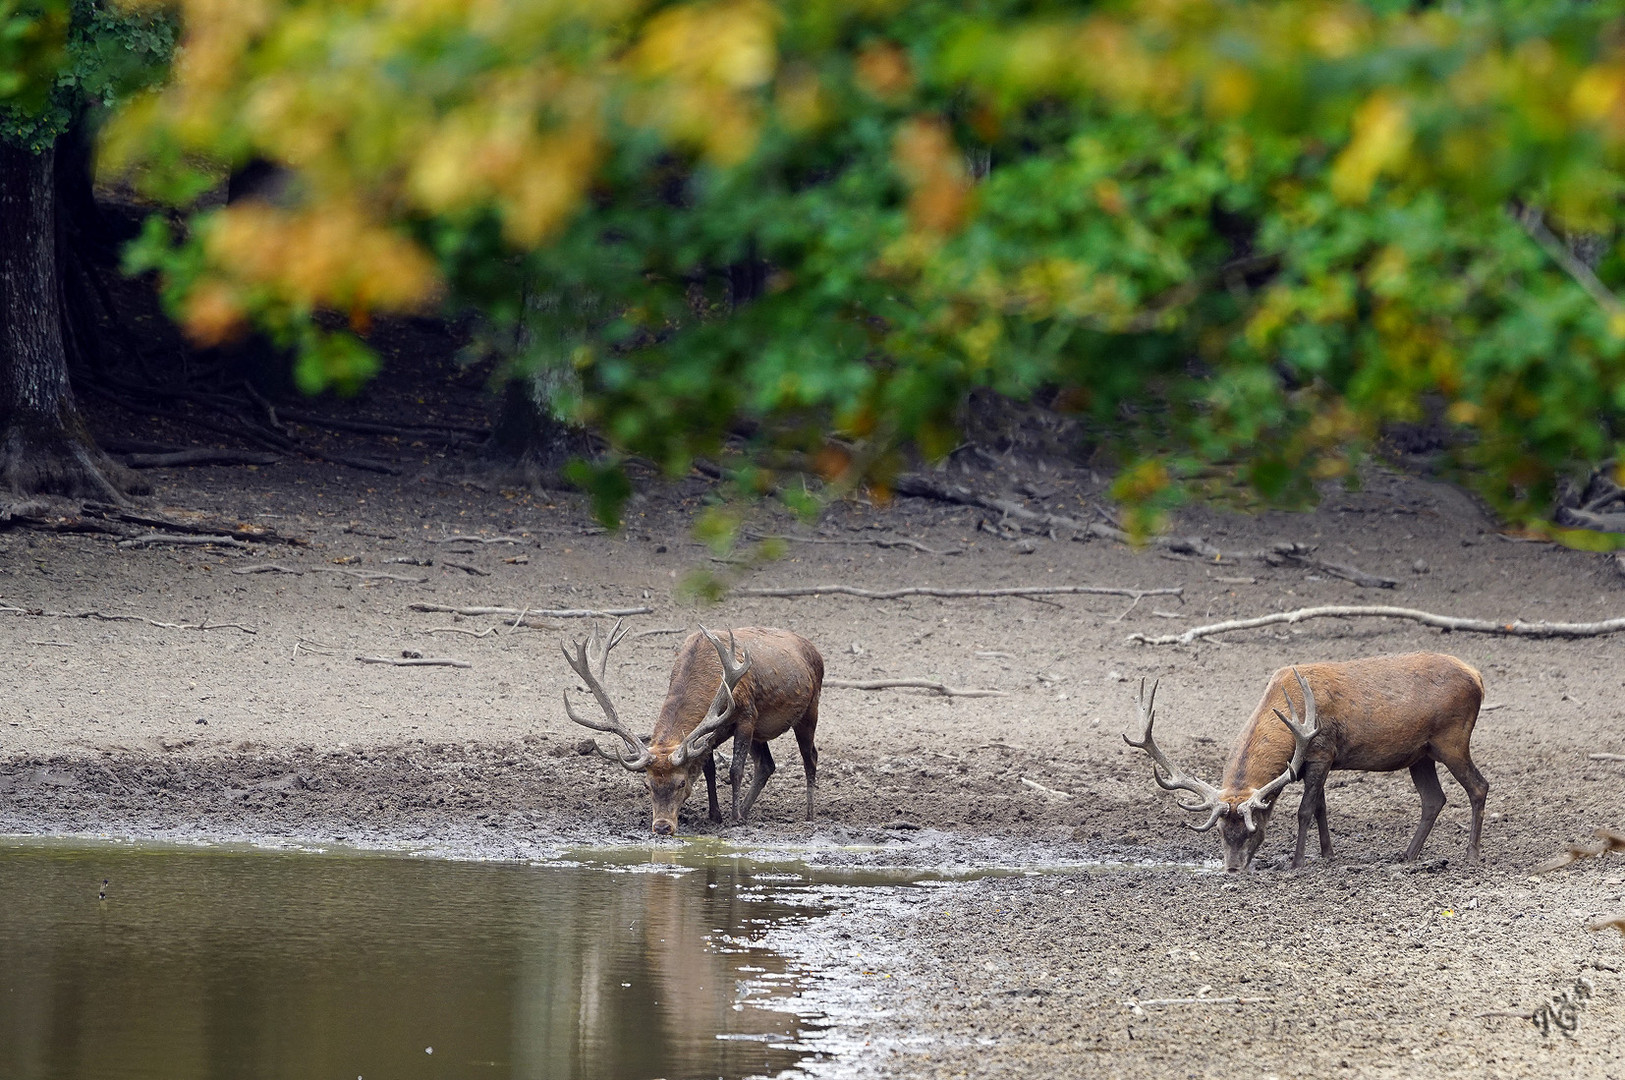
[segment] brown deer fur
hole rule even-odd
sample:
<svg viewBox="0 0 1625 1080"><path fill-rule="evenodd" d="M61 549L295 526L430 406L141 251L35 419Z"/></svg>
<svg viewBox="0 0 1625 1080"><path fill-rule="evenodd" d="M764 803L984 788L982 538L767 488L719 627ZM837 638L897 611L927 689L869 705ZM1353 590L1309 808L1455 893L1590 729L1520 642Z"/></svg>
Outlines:
<svg viewBox="0 0 1625 1080"><path fill-rule="evenodd" d="M817 755L814 741L824 668L821 655L810 642L789 630L747 626L725 632L735 661L731 692L724 684L722 637L702 631L691 634L679 648L665 699L646 748L620 726L600 685L593 688L611 723L603 726L570 713L579 724L620 735L630 751L619 759L627 768L644 773L651 796L654 833L666 835L676 831L678 813L689 792L695 765L706 777L711 821L722 821L717 796L713 748L731 736L734 742L729 778L732 791L732 820L742 822L776 767L767 744L790 730L795 733L807 781L807 819L813 819ZM741 786L748 757L757 765L751 783L741 799ZM603 659L618 638L614 636L598 659L601 676ZM586 662L585 645L578 643L582 662ZM573 659L572 665L580 675L583 668Z"/></svg>
<svg viewBox="0 0 1625 1080"><path fill-rule="evenodd" d="M1468 857L1479 859L1483 809L1489 786L1471 760L1469 744L1484 694L1480 673L1455 657L1434 653L1414 653L1349 661L1313 663L1275 671L1260 703L1240 734L1218 790L1170 770L1172 782L1158 782L1202 794L1204 802L1184 807L1214 812L1204 828L1221 821L1228 870L1249 866L1264 837L1270 811L1284 779L1303 779L1293 866L1302 866L1310 821L1317 823L1322 858L1332 854L1323 787L1332 770L1389 771L1408 769L1422 800L1422 817L1404 857L1409 862L1419 854L1445 801L1435 766L1441 762L1465 789L1472 809ZM1303 751L1300 768L1292 768L1300 739L1284 720L1297 715L1294 699L1317 724ZM1151 744L1148 705L1145 742ZM1298 680L1313 694L1307 701ZM1260 806L1255 794L1268 791Z"/></svg>

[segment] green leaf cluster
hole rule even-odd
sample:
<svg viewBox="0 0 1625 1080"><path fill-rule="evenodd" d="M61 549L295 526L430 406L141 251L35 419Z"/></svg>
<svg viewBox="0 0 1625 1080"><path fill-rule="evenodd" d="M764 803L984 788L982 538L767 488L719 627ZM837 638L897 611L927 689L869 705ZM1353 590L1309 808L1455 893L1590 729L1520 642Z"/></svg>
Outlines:
<svg viewBox="0 0 1625 1080"><path fill-rule="evenodd" d="M104 0L0 0L0 140L37 152L48 149L86 107L111 105L157 80L167 68L175 40L175 25L166 14L128 12Z"/></svg>
<svg viewBox="0 0 1625 1080"><path fill-rule="evenodd" d="M906 442L936 456L955 445L957 409L973 387L1021 396L1045 387L1123 457L1119 494L1153 516L1190 489L1290 504L1314 498L1316 482L1346 476L1386 423L1421 420L1450 427L1457 460L1508 514L1540 513L1562 473L1617 453L1625 407L1625 263L1618 248L1625 141L1625 5L1558 0L1426 5L1346 0L1128 0L1107 4L985 0L754 0L588 5L267 2L249 34L230 31L207 4L185 6L188 39L215 82L178 79L117 134L122 157L170 183L193 162L271 158L297 176L286 221L349 213L429 258L434 281L403 276L399 304L475 305L498 323L528 323L537 363L570 364L582 388L566 405L615 444L676 472L744 429L765 453L796 451L831 479L884 478ZM148 263L192 267L186 295L214 286L205 314L307 310L277 297L310 277L296 252L268 262L259 243L211 251L204 229ZM541 312L522 301L536 287L564 300ZM609 502L619 489L596 472L581 479ZM1555 258L1542 229L1575 258Z"/></svg>

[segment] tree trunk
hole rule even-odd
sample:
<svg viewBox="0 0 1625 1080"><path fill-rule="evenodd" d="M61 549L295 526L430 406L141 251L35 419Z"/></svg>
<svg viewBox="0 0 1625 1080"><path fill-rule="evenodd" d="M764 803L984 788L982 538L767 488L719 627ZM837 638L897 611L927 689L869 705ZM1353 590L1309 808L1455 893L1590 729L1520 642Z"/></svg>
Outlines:
<svg viewBox="0 0 1625 1080"><path fill-rule="evenodd" d="M69 380L61 327L57 273L52 151L36 154L0 142L0 486L23 492L99 498L122 502L126 493L139 489L136 479L96 447L78 410Z"/></svg>
<svg viewBox="0 0 1625 1080"><path fill-rule="evenodd" d="M500 412L484 450L489 457L515 465L524 483L529 487L542 489L564 487L563 468L572 458L592 456L592 440L583 430L557 418L552 407L555 386L554 371L536 374L513 373L504 384Z"/></svg>

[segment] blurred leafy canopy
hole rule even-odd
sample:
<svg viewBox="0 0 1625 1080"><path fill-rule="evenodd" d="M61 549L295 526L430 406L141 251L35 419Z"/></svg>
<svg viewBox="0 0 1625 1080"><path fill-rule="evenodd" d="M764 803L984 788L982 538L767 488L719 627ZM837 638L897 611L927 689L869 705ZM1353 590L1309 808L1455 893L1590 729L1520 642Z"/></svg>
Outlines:
<svg viewBox="0 0 1625 1080"><path fill-rule="evenodd" d="M104 149L152 193L184 207L230 166L259 156L288 166L296 180L278 200L194 211L184 240L151 229L133 262L166 271L173 304L197 339L218 342L257 320L301 345L304 386L351 385L371 368L347 334L313 328L313 312L336 309L362 329L373 311L473 304L496 321L535 321L536 362L573 365L582 391L565 405L619 447L679 472L745 419L763 447L799 449L829 478L883 480L905 441L940 456L956 442L955 411L972 386L1020 396L1044 385L1118 447L1125 465L1115 490L1147 516L1191 488L1301 503L1317 481L1342 476L1385 421L1441 420L1464 433L1458 454L1496 505L1515 516L1544 511L1563 472L1617 453L1625 401L1625 309L1612 295L1625 279L1618 242L1625 128L1625 20L1620 2L1505 0L1414 6L1389 0L1122 0L1112 3L915 0L554 0L179 1L186 45L169 84L125 108ZM730 304L728 267L765 267L762 295ZM1568 265L1531 236L1542 231L1597 255ZM522 299L535 288L581 299L535 314ZM619 487L597 471L583 477L612 511Z"/></svg>
<svg viewBox="0 0 1625 1080"><path fill-rule="evenodd" d="M0 140L37 152L49 148L86 106L109 106L151 82L165 71L175 42L175 25L170 17L126 10L103 0L0 0Z"/></svg>

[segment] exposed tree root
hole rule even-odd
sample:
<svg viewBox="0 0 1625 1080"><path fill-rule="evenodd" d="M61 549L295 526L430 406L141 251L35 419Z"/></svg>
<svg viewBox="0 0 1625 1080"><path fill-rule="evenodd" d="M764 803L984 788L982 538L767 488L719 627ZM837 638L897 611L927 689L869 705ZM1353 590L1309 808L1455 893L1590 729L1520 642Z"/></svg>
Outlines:
<svg viewBox="0 0 1625 1080"><path fill-rule="evenodd" d="M1409 620L1448 631L1494 634L1528 638L1576 638L1602 636L1625 632L1625 618L1589 623L1529 623L1519 620L1504 622L1444 616L1414 609L1385 606L1320 606L1195 627L1178 634L1156 636L1137 633L1128 636L1128 641L1151 645L1187 645L1199 639L1222 633L1280 624L1291 624L1318 618L1344 618L1377 617Z"/></svg>
<svg viewBox="0 0 1625 1080"><path fill-rule="evenodd" d="M945 697L980 697L1005 696L1005 692L995 689L963 689L951 687L937 681L914 678L857 681L826 678L821 685L826 688L868 690L903 688L925 689Z"/></svg>
<svg viewBox="0 0 1625 1080"><path fill-rule="evenodd" d="M742 596L790 598L825 595L846 595L864 599L886 600L920 596L944 598L990 598L1013 597L1026 598L1059 595L1113 595L1139 598L1152 595L1182 596L1183 587L1143 589L1091 586L1057 586L974 589L911 587L889 590L870 590L844 585L830 585L777 588L742 588L733 590L734 595Z"/></svg>

